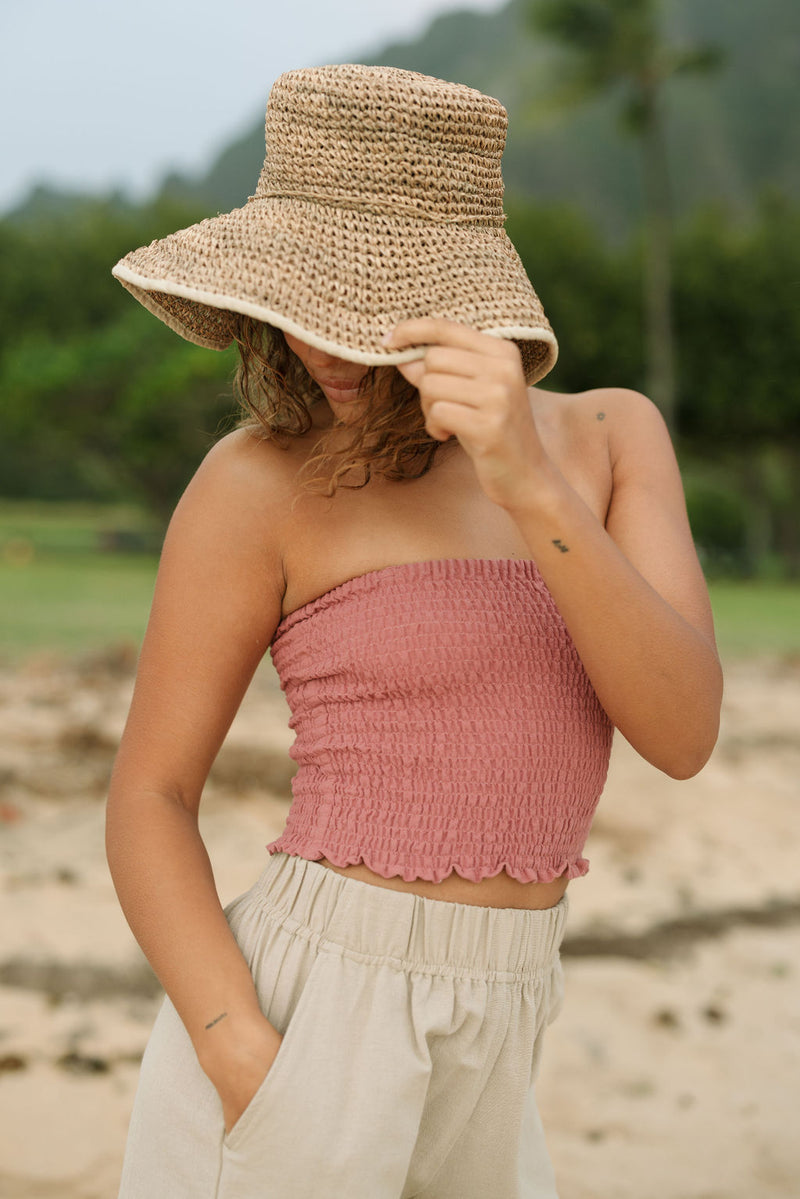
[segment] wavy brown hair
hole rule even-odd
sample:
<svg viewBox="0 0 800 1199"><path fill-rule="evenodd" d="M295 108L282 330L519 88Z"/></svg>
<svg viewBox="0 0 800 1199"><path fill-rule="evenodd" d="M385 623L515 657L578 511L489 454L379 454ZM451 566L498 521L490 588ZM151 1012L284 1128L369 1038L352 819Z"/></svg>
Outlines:
<svg viewBox="0 0 800 1199"><path fill-rule="evenodd" d="M339 487L362 488L374 474L394 481L421 477L432 468L437 450L448 444L431 437L426 430L418 392L394 367L368 367L359 385L359 394L366 399L363 419L347 426L337 421L321 437L313 453L304 463L299 473L311 475L303 484L304 490L332 497ZM313 425L309 407L324 400L324 393L290 349L280 329L249 317L237 316L233 330L240 357L233 388L244 412L238 426L251 428L286 450L292 438L306 435ZM352 428L352 439L339 449L332 449L333 436L345 428ZM343 477L352 471L363 474L363 482L345 483Z"/></svg>

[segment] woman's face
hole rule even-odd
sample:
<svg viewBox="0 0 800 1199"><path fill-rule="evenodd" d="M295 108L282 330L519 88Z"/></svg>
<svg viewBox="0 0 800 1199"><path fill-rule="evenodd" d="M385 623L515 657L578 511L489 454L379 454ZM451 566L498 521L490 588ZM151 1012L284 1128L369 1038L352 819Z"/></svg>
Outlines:
<svg viewBox="0 0 800 1199"><path fill-rule="evenodd" d="M291 334L284 333L285 341L294 354L298 357L313 380L319 385L336 417L348 421L348 411L355 412L361 408L358 386L367 369L362 365L341 359L309 345Z"/></svg>

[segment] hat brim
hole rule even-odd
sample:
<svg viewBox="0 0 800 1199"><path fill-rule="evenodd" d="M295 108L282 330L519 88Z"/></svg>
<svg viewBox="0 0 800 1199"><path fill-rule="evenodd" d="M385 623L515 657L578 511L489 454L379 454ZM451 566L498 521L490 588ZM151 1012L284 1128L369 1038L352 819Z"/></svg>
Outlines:
<svg viewBox="0 0 800 1199"><path fill-rule="evenodd" d="M421 357L424 347L393 351L382 345L382 337L401 320L422 316L443 317L518 343L528 383L537 382L556 365L557 341L517 253L502 227L437 223L405 217L388 217L296 199L274 197L249 201L244 207L203 221L127 254L111 272L145 307L187 340L208 348L223 350L233 339L232 312L269 323L334 356L371 366L396 364Z"/></svg>

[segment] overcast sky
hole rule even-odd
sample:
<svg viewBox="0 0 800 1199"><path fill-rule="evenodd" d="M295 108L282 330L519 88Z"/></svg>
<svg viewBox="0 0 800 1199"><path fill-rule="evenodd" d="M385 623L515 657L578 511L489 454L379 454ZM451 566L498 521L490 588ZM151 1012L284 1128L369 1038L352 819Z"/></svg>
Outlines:
<svg viewBox="0 0 800 1199"><path fill-rule="evenodd" d="M44 182L82 190L105 190L119 185L137 198L149 193L168 168L199 172L227 142L263 115L270 85L283 70L330 61L358 61L391 40L419 34L434 15L454 8L497 9L506 0L0 0L0 108L3 124L0 176L0 212L18 202L33 183Z"/></svg>

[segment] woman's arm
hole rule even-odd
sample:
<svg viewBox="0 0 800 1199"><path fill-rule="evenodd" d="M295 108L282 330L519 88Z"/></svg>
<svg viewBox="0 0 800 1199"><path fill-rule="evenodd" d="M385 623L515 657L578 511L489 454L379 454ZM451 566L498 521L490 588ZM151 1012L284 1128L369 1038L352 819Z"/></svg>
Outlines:
<svg viewBox="0 0 800 1199"><path fill-rule="evenodd" d="M645 759L675 778L695 775L708 758L717 738L722 689L722 679L707 591L691 537L677 464L663 420L646 397L620 388L587 393L587 420L596 420L591 401L604 411L614 487L604 528L545 451L531 409L518 350L515 344L445 320L423 319L400 323L386 345L429 344L424 359L397 368L418 388L429 434L442 440L454 434L471 457L484 493L513 517L561 613L599 699L616 726Z"/></svg>
<svg viewBox="0 0 800 1199"><path fill-rule="evenodd" d="M125 917L190 1035L201 1064L220 1093L227 1127L233 1125L268 1070L282 1038L261 1013L251 974L230 930L217 895L209 859L198 830L198 808L207 774L280 617L284 580L277 535L280 489L276 480L274 448L239 431L222 440L207 456L176 508L164 543L150 618L141 653L132 704L113 771L107 809L107 855L114 883Z"/></svg>
<svg viewBox="0 0 800 1199"><path fill-rule="evenodd" d="M614 724L645 759L674 778L690 778L705 764L717 739L722 691L722 674L715 643L710 603L690 532L679 471L664 422L655 407L640 394L613 388L590 395L585 419L596 420L595 408L604 411L613 471L613 489L605 529L550 460L531 475L518 503L508 509L518 526L561 613L599 699Z"/></svg>

